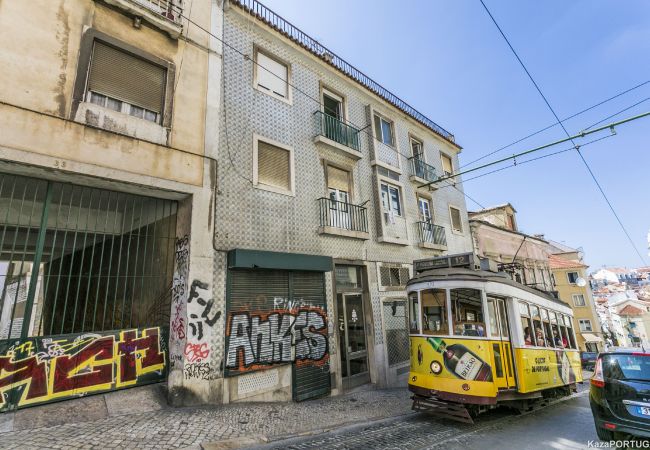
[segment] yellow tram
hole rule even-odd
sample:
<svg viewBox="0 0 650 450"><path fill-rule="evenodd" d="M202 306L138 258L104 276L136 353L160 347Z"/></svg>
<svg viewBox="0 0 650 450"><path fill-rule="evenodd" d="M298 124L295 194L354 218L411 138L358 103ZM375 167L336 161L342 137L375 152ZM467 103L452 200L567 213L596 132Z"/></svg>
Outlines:
<svg viewBox="0 0 650 450"><path fill-rule="evenodd" d="M471 417L486 409L504 404L524 411L547 398L570 394L576 390L576 382L582 382L580 358L572 323L572 310L567 304L547 293L513 281L507 274L490 269L491 263L486 260L478 260L472 253L414 261L415 276L407 283L410 330L410 361L409 388L413 394L413 409L444 415L453 419L471 422Z"/></svg>

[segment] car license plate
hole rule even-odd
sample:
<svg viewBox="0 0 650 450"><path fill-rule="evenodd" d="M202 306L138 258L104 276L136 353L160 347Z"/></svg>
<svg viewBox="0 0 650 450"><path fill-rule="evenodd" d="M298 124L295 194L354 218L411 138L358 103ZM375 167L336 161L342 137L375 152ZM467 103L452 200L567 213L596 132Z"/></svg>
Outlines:
<svg viewBox="0 0 650 450"><path fill-rule="evenodd" d="M639 414L647 416L650 416L650 407L638 407L638 410Z"/></svg>

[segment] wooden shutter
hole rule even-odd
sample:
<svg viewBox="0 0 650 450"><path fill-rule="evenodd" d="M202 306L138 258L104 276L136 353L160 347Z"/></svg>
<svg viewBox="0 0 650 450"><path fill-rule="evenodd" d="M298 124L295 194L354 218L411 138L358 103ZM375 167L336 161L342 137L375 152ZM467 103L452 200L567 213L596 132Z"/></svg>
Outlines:
<svg viewBox="0 0 650 450"><path fill-rule="evenodd" d="M288 69L287 66L271 58L260 52L257 52L257 59L257 84L262 87L269 90L282 97L287 98Z"/></svg>
<svg viewBox="0 0 650 450"><path fill-rule="evenodd" d="M258 158L257 162L258 178L259 183L284 189L291 190L290 167L290 152L286 150L258 140Z"/></svg>
<svg viewBox="0 0 650 450"><path fill-rule="evenodd" d="M328 166L327 171L328 181L327 179L328 188L349 192L349 172L332 166Z"/></svg>
<svg viewBox="0 0 650 450"><path fill-rule="evenodd" d="M166 76L166 69L97 41L94 44L92 60L89 73L88 90L120 100L158 113L162 113Z"/></svg>
<svg viewBox="0 0 650 450"><path fill-rule="evenodd" d="M443 170L446 174L452 174L453 172L452 162L450 157L444 154L441 154L441 155Z"/></svg>

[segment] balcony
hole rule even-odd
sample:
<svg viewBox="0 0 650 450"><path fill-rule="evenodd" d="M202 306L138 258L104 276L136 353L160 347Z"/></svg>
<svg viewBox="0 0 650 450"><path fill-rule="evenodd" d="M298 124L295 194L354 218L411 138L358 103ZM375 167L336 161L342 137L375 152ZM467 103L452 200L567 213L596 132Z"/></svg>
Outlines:
<svg viewBox="0 0 650 450"><path fill-rule="evenodd" d="M364 207L345 202L338 201L327 198L318 198L320 222L319 234L325 234L348 237L367 240L369 237L367 217L367 209Z"/></svg>
<svg viewBox="0 0 650 450"><path fill-rule="evenodd" d="M182 31L181 18L182 20L182 13L181 0L103 0L104 2L117 7L137 17L168 33L173 38L178 38Z"/></svg>
<svg viewBox="0 0 650 450"><path fill-rule="evenodd" d="M408 159L411 173L410 180L415 182L422 183L422 184L432 182L438 179L435 168L422 160L416 157L412 157ZM434 185L430 185L430 187L434 187Z"/></svg>
<svg viewBox="0 0 650 450"><path fill-rule="evenodd" d="M420 221L416 223L419 240L419 247L441 250L447 250L447 241L444 227L436 225L429 221Z"/></svg>
<svg viewBox="0 0 650 450"><path fill-rule="evenodd" d="M362 155L360 148L359 130L330 115L326 114L321 111L317 111L313 114L316 118L318 133L314 138L314 142L319 142L328 146L342 153L347 156L351 156L356 159L360 159Z"/></svg>

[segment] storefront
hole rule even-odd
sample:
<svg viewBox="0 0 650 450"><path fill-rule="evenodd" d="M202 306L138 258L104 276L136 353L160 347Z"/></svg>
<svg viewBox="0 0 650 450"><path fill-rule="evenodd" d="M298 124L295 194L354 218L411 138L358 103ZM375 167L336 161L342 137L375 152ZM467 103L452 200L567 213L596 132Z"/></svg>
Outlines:
<svg viewBox="0 0 650 450"><path fill-rule="evenodd" d="M332 261L330 257L237 249L228 252L228 262L226 302L226 353L224 373L229 382L229 401L247 399L288 400L300 401L329 394L331 389L330 372L329 330L326 279L326 274L332 270Z"/></svg>

